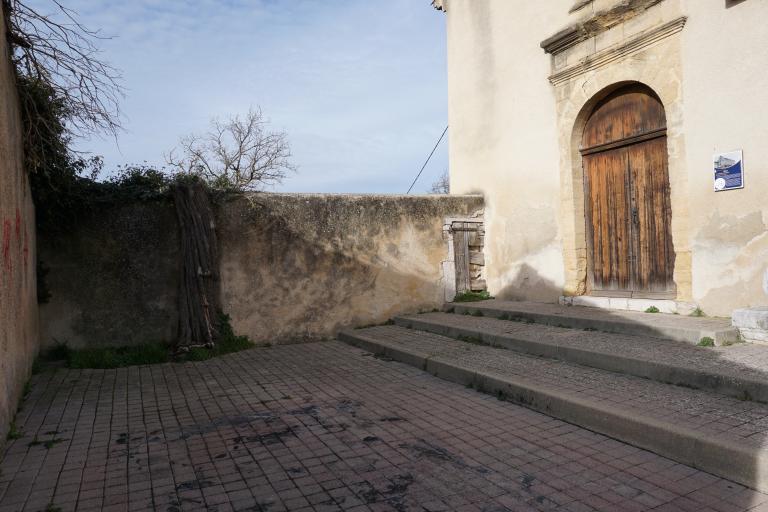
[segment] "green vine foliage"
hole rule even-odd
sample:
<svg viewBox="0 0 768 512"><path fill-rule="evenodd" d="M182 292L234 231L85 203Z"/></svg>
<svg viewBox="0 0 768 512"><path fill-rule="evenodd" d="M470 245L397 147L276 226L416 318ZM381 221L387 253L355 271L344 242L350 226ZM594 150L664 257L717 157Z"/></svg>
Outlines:
<svg viewBox="0 0 768 512"><path fill-rule="evenodd" d="M105 207L127 202L144 201L171 200L170 187L179 178L148 165L131 165L120 167L114 175L103 181L97 180L102 168L102 159L78 153L71 149L71 137L66 129L67 111L65 105L44 82L20 76L17 81L18 87L24 90L20 93L24 134L25 166L29 173L33 197L36 207L37 228L42 233L56 232L88 215L97 213Z"/></svg>
<svg viewBox="0 0 768 512"><path fill-rule="evenodd" d="M24 132L25 167L29 173L36 214L38 232L44 235L59 232L89 216L98 214L108 208L116 205L150 201L173 201L172 188L179 183L203 182L209 192L211 200L215 203L223 201L234 193L227 183L209 183L198 175L178 172L174 173L145 164L120 166L106 179L99 179L103 165L101 157L78 153L72 149L72 137L66 125L70 115L65 104L45 82L17 74L17 86L20 91L21 109Z"/></svg>

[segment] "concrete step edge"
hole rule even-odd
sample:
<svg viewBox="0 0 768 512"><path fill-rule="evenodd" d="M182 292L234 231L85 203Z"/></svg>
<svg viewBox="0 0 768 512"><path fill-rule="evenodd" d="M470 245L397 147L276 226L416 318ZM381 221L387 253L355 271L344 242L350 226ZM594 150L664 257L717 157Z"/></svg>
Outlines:
<svg viewBox="0 0 768 512"><path fill-rule="evenodd" d="M703 337L711 337L718 346L739 341L739 330L733 327L724 327L720 329L697 329L685 327L673 327L665 326L661 329L654 326L635 323L619 318L597 320L578 316L558 315L510 309L503 309L488 305L484 305L481 301L472 303L447 303L443 310L457 314L474 313L481 310L484 315L497 318L511 315L515 318L545 325L584 329L592 328L602 332L621 334L640 335L663 339L667 339L695 344L699 343Z"/></svg>
<svg viewBox="0 0 768 512"><path fill-rule="evenodd" d="M768 383L746 378L736 378L731 375L720 374L694 368L678 366L619 355L570 347L507 335L490 334L480 329L450 326L433 320L399 316L394 319L395 324L458 339L462 337L476 338L487 344L531 355L566 361L589 367L651 379L662 383L711 391L731 397L768 403Z"/></svg>
<svg viewBox="0 0 768 512"><path fill-rule="evenodd" d="M609 407L510 377L480 373L452 361L443 360L438 356L433 357L379 340L362 331L344 331L338 335L340 340L363 349L424 370L442 379L468 386L559 419L605 435L682 463L764 492L768 491L768 452L739 444L726 439L715 439L672 423L639 416L632 411L616 407Z"/></svg>

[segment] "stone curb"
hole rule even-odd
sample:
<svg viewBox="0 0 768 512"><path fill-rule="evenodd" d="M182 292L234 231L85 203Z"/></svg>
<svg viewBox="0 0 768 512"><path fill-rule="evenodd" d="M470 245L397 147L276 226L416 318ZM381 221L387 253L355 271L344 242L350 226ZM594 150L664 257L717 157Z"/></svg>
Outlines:
<svg viewBox="0 0 768 512"><path fill-rule="evenodd" d="M631 410L598 404L511 377L478 372L453 361L396 346L369 336L363 331L345 331L339 334L339 340L379 355L420 368L442 379L467 386L471 385L478 390L594 431L671 459L764 492L768 491L768 453L762 450L757 451L752 447L742 446L727 439L714 439L670 422L664 422L637 415Z"/></svg>
<svg viewBox="0 0 768 512"><path fill-rule="evenodd" d="M456 314L473 313L481 310L484 315L497 318L504 316L511 316L517 319L558 327L563 327L581 329L594 329L599 331L617 334L639 335L697 344L703 337L711 337L718 346L739 341L738 329L731 327L727 327L720 329L695 329L683 327L679 328L635 323L621 318L602 319L584 318L577 315L557 315L527 311L520 311L513 309L503 309L485 305L479 303L454 303L446 304L445 309L452 309Z"/></svg>
<svg viewBox="0 0 768 512"><path fill-rule="evenodd" d="M490 334L479 329L463 328L442 324L433 320L426 320L413 317L395 317L395 324L404 327L409 327L457 339L464 337L478 338L486 344L532 355L571 362L584 366L646 378L659 382L710 391L740 399L747 399L768 403L768 382L737 377L686 367L660 363L620 355L582 349L544 342L538 340L506 335Z"/></svg>

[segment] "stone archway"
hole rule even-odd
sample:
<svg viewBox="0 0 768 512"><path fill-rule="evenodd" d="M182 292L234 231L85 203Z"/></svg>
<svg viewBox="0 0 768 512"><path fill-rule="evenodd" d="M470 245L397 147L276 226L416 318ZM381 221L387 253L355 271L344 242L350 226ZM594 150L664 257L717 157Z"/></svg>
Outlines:
<svg viewBox="0 0 768 512"><path fill-rule="evenodd" d="M691 300L691 273L688 222L689 217L687 193L688 179L684 164L685 148L682 127L680 89L653 82L647 84L613 75L620 80L605 83L595 75L591 80L578 87L573 84L556 87L557 108L561 157L561 224L563 231L563 253L565 272L564 295L569 296L586 295L593 292L589 287L590 260L587 227L584 164L582 154L584 133L591 115L602 101L624 88L644 88L657 98L665 113L669 185L669 200L671 219L669 230L673 245L674 270L671 279L667 273L665 282L671 285L657 294L650 293L643 296L662 297L684 301ZM620 293L613 296L632 296Z"/></svg>

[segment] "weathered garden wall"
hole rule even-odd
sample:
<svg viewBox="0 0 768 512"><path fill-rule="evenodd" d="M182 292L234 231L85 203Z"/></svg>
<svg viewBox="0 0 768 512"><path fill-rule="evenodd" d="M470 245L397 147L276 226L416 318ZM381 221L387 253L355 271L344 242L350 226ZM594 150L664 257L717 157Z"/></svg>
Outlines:
<svg viewBox="0 0 768 512"><path fill-rule="evenodd" d="M442 235L445 218L470 215L483 207L481 197L258 194L226 204L220 211L219 233L222 250L222 275L223 307L231 315L235 329L257 341L298 341L332 336L342 326L384 322L396 313L439 307L444 301L441 262L448 257L447 243Z"/></svg>
<svg viewBox="0 0 768 512"><path fill-rule="evenodd" d="M24 169L21 136L21 123L13 75L9 58L4 28L0 25L0 445L5 440L9 425L12 420L25 383L30 376L31 366L38 349L38 316L36 295L34 209L31 197L28 177Z"/></svg>
<svg viewBox="0 0 768 512"><path fill-rule="evenodd" d="M447 219L469 216L483 209L481 196L372 196L283 194L250 194L217 206L217 227L221 249L222 304L236 331L262 343L294 342L333 336L340 327L383 322L396 313L438 307L444 300L442 264L448 257L448 243L442 232ZM46 281L52 297L41 309L43 343L66 342L71 346L120 345L174 339L177 326L178 279L180 274L178 229L174 208L171 202L116 206L80 223L67 233L40 241L41 259L49 269Z"/></svg>
<svg viewBox="0 0 768 512"><path fill-rule="evenodd" d="M167 340L173 337L176 329L179 268L179 241L175 209L170 199L164 202L137 203L106 208L80 219L66 230L56 234L41 234L39 241L40 260L47 271L44 285L51 295L40 308L42 344L47 347L59 341L76 348L92 344L105 345L122 345Z"/></svg>

